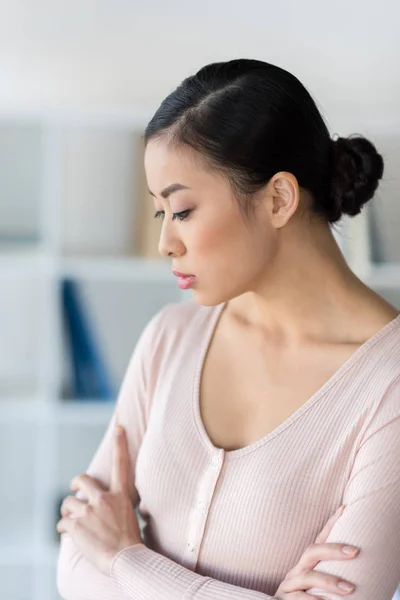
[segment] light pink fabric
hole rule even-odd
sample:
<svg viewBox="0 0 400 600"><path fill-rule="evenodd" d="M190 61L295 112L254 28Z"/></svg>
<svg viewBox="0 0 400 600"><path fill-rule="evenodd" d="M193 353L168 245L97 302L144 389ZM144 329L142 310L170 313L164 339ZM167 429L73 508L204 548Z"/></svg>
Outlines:
<svg viewBox="0 0 400 600"><path fill-rule="evenodd" d="M190 300L166 305L147 323L133 353L117 401L118 418L127 429L132 463L135 467L136 492L132 501L146 523L141 544L124 549L116 556L109 576L102 575L80 554L69 536L63 533L58 563L57 581L60 594L67 600L263 600L272 598L277 588L341 503L347 505L327 540L360 546L360 556L348 561L322 561L315 570L338 575L357 585L352 600L391 600L400 581L400 316L390 322L359 348L313 396L275 430L247 447L227 452L214 446L207 435L199 413L199 382L203 361L215 326L224 304L208 308ZM115 414L87 471L109 485ZM329 600L344 597L313 588L307 593Z"/></svg>

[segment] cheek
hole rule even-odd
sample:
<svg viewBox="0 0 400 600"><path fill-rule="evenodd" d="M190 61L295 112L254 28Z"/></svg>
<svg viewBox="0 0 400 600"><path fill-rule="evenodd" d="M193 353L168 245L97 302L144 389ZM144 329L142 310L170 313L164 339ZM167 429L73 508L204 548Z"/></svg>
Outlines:
<svg viewBox="0 0 400 600"><path fill-rule="evenodd" d="M202 229L201 233L191 240L191 249L194 253L201 269L205 266L209 278L217 276L221 285L226 279L226 283L245 277L252 276L253 271L259 268L255 257L260 256L259 241L240 219L235 219L214 221L211 225Z"/></svg>
<svg viewBox="0 0 400 600"><path fill-rule="evenodd" d="M228 254L231 254L234 249L238 247L238 239L242 234L238 230L237 223L224 220L214 221L201 229L196 236L192 236L191 241L191 249L202 256L206 256L213 255L213 259L218 260Z"/></svg>

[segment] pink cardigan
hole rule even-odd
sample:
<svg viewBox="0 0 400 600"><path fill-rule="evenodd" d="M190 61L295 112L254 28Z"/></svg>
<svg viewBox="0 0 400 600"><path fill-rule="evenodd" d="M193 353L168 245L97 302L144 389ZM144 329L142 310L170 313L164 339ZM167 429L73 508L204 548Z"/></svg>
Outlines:
<svg viewBox="0 0 400 600"><path fill-rule="evenodd" d="M57 582L60 595L67 600L263 600L272 599L277 588L341 503L347 506L326 541L345 543L362 548L358 557L346 561L321 561L314 570L338 575L358 586L353 594L343 596L358 600L391 600L400 581L400 314L364 343L312 397L272 432L248 446L229 452L214 446L203 427L199 409L199 386L202 363L223 304L208 308L190 300L165 305L146 325L130 360L117 401L118 417L127 430L136 484L133 502L144 522L143 543L123 550L115 557L109 577L100 573L81 555L68 535L63 533L58 561ZM109 484L114 415L87 472ZM312 588L307 593L329 600L336 600L342 596Z"/></svg>

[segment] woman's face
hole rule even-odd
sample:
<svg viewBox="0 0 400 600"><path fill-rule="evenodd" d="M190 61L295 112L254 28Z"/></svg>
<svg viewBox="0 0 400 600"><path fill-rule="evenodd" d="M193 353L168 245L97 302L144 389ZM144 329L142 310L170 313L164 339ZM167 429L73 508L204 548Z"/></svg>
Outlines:
<svg viewBox="0 0 400 600"><path fill-rule="evenodd" d="M256 291L272 260L276 249L276 230L271 226L265 200L258 205L251 226L242 214L226 178L206 168L196 159L197 153L189 147L173 148L166 142L150 140L146 148L144 161L148 187L153 196L155 211L164 211L160 218L162 222L158 250L163 257L171 256L171 268L185 274L195 275L196 279L191 287L194 299L201 305L213 306L249 291ZM173 184L186 187L171 192L165 199L161 192ZM172 216L177 213L183 213L184 220Z"/></svg>

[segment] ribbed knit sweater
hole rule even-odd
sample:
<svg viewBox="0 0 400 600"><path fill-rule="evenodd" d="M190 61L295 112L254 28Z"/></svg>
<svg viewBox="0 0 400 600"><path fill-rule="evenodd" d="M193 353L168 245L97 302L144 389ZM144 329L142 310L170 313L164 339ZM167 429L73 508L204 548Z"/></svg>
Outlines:
<svg viewBox="0 0 400 600"><path fill-rule="evenodd" d="M204 359L224 303L209 308L190 300L165 305L145 326L132 354L118 396L115 413L86 472L109 485L116 414L127 432L135 485L133 503L142 521L142 543L121 550L114 559L109 577L96 570L79 551L68 534L62 534L56 582L61 596L68 600L261 600L273 599L276 590L341 503L346 506L326 541L344 543L360 547L360 555L353 559L320 561L315 570L340 576L356 585L356 591L346 596L311 587L306 593L329 600L347 597L357 600L391 600L400 581L400 314L360 346L320 389L274 430L248 446L228 452L213 445L202 422L199 405L199 385Z"/></svg>

